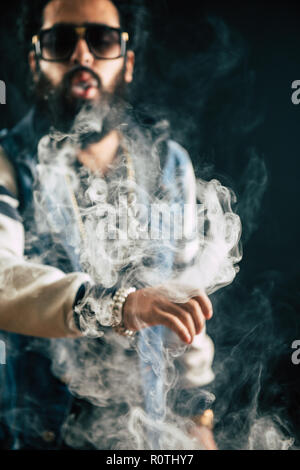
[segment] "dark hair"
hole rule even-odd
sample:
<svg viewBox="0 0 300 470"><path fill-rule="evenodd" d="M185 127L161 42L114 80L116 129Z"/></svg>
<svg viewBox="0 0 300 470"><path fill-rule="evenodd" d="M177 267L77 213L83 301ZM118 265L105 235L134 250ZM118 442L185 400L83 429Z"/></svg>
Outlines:
<svg viewBox="0 0 300 470"><path fill-rule="evenodd" d="M129 33L130 38L129 47L137 53L141 51L144 48L146 39L146 33L147 11L143 0L109 0L115 5L119 12L121 27ZM24 0L22 3L21 14L19 20L19 32L21 43L25 53L28 53L31 47L31 38L39 31L42 26L43 20L43 12L45 7L52 0Z"/></svg>

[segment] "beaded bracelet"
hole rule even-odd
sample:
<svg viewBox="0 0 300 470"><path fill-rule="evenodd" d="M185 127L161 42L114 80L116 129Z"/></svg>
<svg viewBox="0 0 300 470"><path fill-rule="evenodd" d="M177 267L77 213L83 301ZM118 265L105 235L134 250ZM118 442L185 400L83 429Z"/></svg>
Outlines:
<svg viewBox="0 0 300 470"><path fill-rule="evenodd" d="M132 293L136 291L137 288L131 287L129 288L121 288L117 291L113 297L112 312L112 326L115 332L123 336L133 337L136 332L132 330L127 329L124 324L123 313L123 307L128 296Z"/></svg>

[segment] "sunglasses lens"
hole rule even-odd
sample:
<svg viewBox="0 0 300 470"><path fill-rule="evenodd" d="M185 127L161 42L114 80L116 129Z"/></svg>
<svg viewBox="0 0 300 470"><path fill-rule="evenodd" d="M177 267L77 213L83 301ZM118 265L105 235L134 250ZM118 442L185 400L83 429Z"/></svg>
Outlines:
<svg viewBox="0 0 300 470"><path fill-rule="evenodd" d="M91 26L88 30L87 38L92 52L97 58L109 59L113 59L117 58L121 56L121 39L120 32L116 30L101 26L95 25L96 26Z"/></svg>
<svg viewBox="0 0 300 470"><path fill-rule="evenodd" d="M41 37L41 43L42 57L46 60L61 60L68 59L74 49L77 40L75 32L72 29L64 27L58 27L45 32Z"/></svg>

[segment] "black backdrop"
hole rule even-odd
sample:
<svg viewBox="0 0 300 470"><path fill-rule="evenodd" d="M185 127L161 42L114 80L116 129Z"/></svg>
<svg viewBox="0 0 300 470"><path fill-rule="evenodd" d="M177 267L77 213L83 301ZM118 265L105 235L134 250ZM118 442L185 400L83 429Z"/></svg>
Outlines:
<svg viewBox="0 0 300 470"><path fill-rule="evenodd" d="M143 87L137 87L134 100L148 109L170 119L173 136L189 150L198 176L217 177L235 190L239 201L237 207L244 225L244 254L239 275L233 284L215 296L215 317L209 325L209 330L215 341L217 378L215 383L217 424L220 441L229 447L235 447L234 437L243 427L243 419L253 408L253 396L258 393L258 415L271 414L284 432L299 439L299 368L291 363L291 344L294 339L300 339L299 298L299 243L298 194L300 142L299 133L300 107L291 102L291 83L300 78L300 9L296 2L226 1L194 2L190 0L178 3L173 0L148 0L153 22L144 58ZM16 17L21 1L12 0L1 7L0 28L0 79L5 81L7 88L7 105L0 105L0 127L10 127L24 114L28 106L25 96L26 81L15 39ZM254 168L249 168L249 160L252 155ZM224 367L223 373L219 373L221 363ZM249 373L240 375L246 367Z"/></svg>

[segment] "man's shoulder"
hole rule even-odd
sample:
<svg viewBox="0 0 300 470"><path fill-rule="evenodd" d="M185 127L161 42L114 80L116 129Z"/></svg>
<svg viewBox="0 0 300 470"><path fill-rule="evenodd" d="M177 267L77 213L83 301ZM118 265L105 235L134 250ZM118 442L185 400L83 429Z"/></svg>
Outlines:
<svg viewBox="0 0 300 470"><path fill-rule="evenodd" d="M33 106L14 126L8 129L4 129L0 130L0 145L5 148L6 153L8 154L10 159L14 160L19 158L20 154L31 153L35 147L36 141L36 132L34 123L35 109Z"/></svg>
<svg viewBox="0 0 300 470"><path fill-rule="evenodd" d="M6 191L15 196L18 194L17 181L16 172L7 152L6 153L5 145L2 145L4 139L8 132L7 129L2 129L0 132L0 183L1 193L7 195Z"/></svg>
<svg viewBox="0 0 300 470"><path fill-rule="evenodd" d="M162 163L162 169L165 174L170 178L174 178L177 174L183 175L187 172L191 172L193 170L193 166L189 154L186 149L177 142L171 139L167 141L167 151Z"/></svg>
<svg viewBox="0 0 300 470"><path fill-rule="evenodd" d="M6 128L2 128L4 129L0 129L0 158L1 160L5 159L9 159L9 155L8 157L6 150L5 152L5 139L9 132L10 131Z"/></svg>
<svg viewBox="0 0 300 470"><path fill-rule="evenodd" d="M4 129L0 130L0 162L1 178L2 184L6 184L12 192L18 195L20 203L20 210L23 211L32 197L32 185L34 177L35 157L35 148L33 122L33 109L31 109L21 120L17 122L15 126L9 129Z"/></svg>
<svg viewBox="0 0 300 470"><path fill-rule="evenodd" d="M129 133L134 132L128 136L136 140L142 137L142 142L144 138L145 148L150 148L155 147L155 152L159 157L162 169L167 165L184 166L189 165L191 161L188 153L186 149L171 137L170 125L168 121L160 118L156 118L142 109L135 109L133 113L130 117L133 119L132 123L129 127ZM137 131L136 135L133 133Z"/></svg>
<svg viewBox="0 0 300 470"><path fill-rule="evenodd" d="M183 167L191 164L191 160L189 154L186 149L177 142L171 139L167 141L168 151L168 155L170 160L173 160L174 164L178 165Z"/></svg>
<svg viewBox="0 0 300 470"><path fill-rule="evenodd" d="M0 144L1 146L1 141L8 133L8 129L6 128L2 128L4 129L0 129Z"/></svg>

